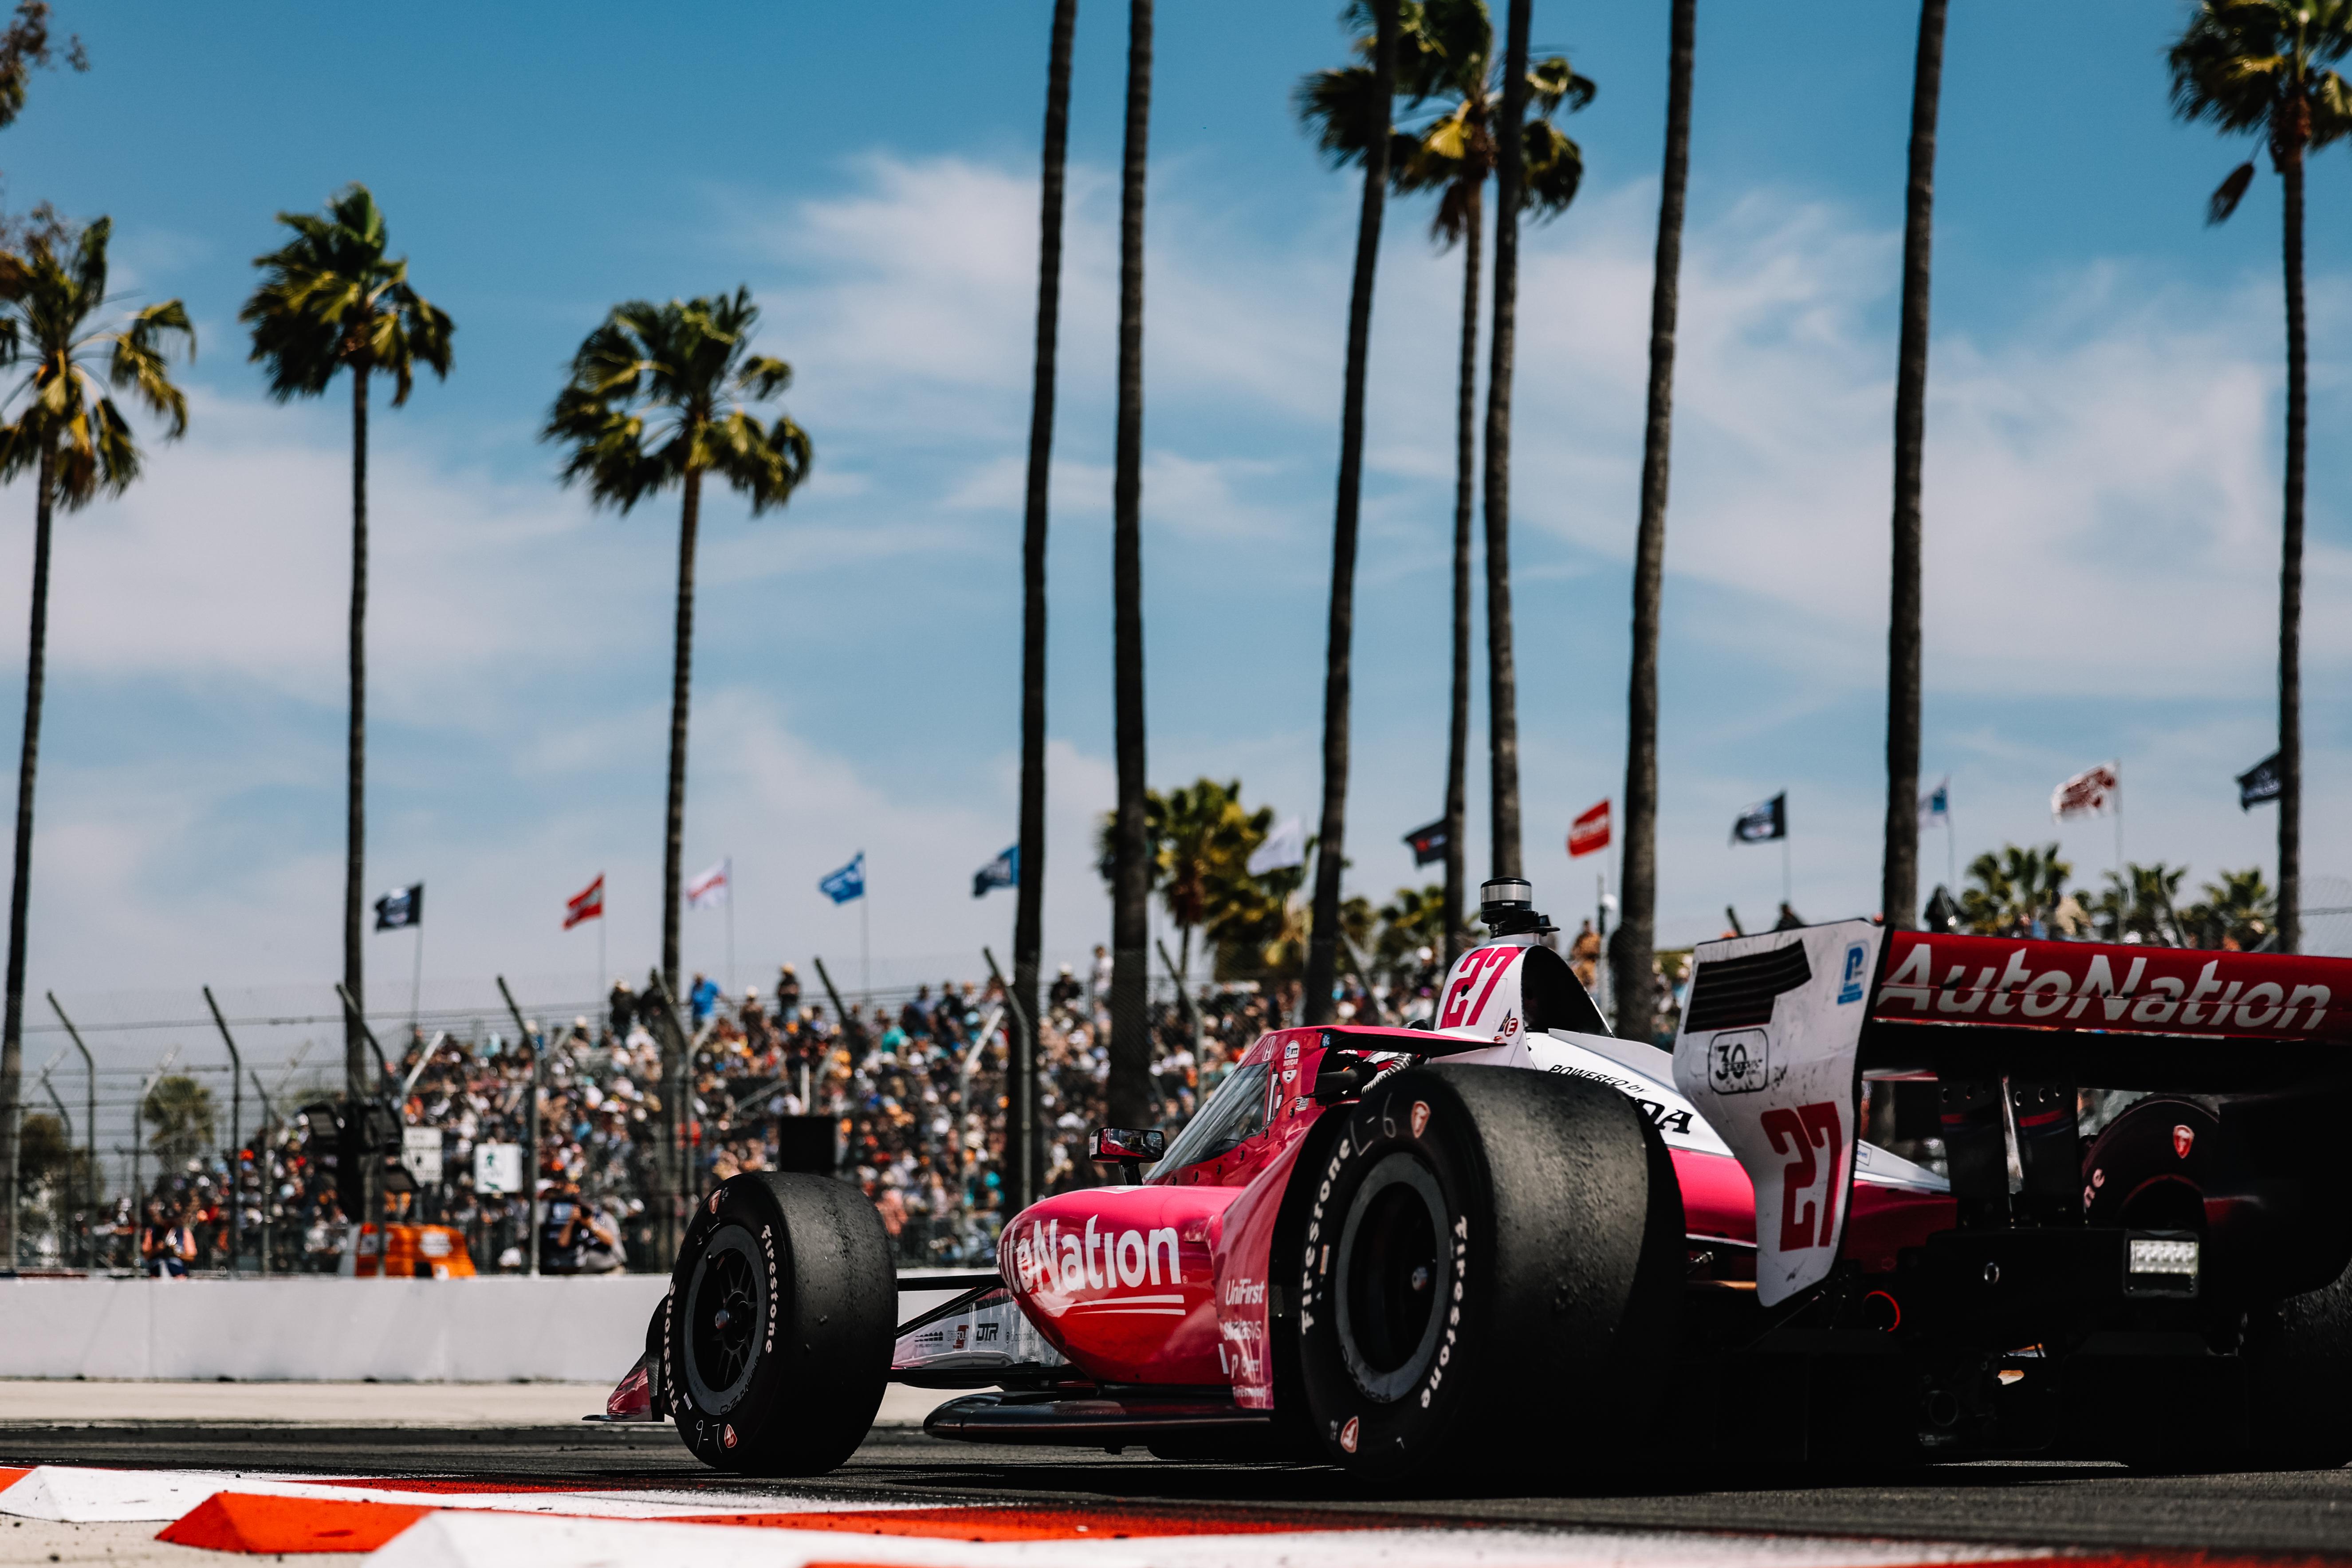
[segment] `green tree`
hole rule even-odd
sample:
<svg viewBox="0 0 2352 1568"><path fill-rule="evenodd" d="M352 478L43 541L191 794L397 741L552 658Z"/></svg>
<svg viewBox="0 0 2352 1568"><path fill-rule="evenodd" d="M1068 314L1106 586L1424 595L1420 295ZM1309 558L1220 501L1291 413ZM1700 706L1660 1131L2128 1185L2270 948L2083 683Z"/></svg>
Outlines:
<svg viewBox="0 0 2352 1568"><path fill-rule="evenodd" d="M2000 852L1979 854L1968 867L1969 884L1960 895L1960 918L1970 931L1990 935L2017 935L2038 921L2049 923L2067 901L2065 884L2072 875L2072 864L2060 858L2058 844L2036 847L2005 845Z"/></svg>
<svg viewBox="0 0 2352 1568"><path fill-rule="evenodd" d="M2262 947L2275 931L2276 897L2266 885L2259 866L2236 871L2222 870L2219 880L2203 885L2204 897L2179 914L2183 932L2199 948L2252 951Z"/></svg>
<svg viewBox="0 0 2352 1568"><path fill-rule="evenodd" d="M409 282L406 259L390 258L384 218L366 186L353 183L331 198L324 215L279 213L276 219L296 236L283 247L254 260L263 278L238 317L252 325L251 360L268 366L270 395L279 402L323 395L338 371L350 371L352 405L352 574L348 624L346 871L342 929L345 989L363 1005L366 621L369 577L367 465L370 382L377 372L393 377L394 408L405 405L420 365L446 378L455 328L448 315L420 297ZM368 1079L366 1047L356 1018L344 1024L347 1091L362 1094Z"/></svg>
<svg viewBox="0 0 2352 1568"><path fill-rule="evenodd" d="M179 300L147 306L122 319L106 316L110 220L102 216L78 234L34 235L21 254L0 255L0 361L24 372L1 405L10 416L0 429L0 480L32 474L37 483L26 694L16 816L4 1025L0 1025L0 1266L11 1266L15 1244L17 1106L21 1096L23 1009L36 780L45 685L47 622L54 512L79 510L100 497L119 496L141 476L144 455L112 389L167 420L165 439L181 437L187 424L186 398L169 376L168 350L176 339L194 355L194 333Z"/></svg>
<svg viewBox="0 0 2352 1568"><path fill-rule="evenodd" d="M2282 183L2287 385L2279 638L2278 833L2277 935L2279 951L2297 952L2300 940L2300 829L2302 797L2299 651L2307 449L2307 342L2304 256L2305 156L2352 132L2352 91L2332 66L2352 50L2352 0L2202 0L2169 55L2172 108L2186 121L2210 121L2225 134L2252 133L2263 137ZM2209 223L2221 223L2234 211L2254 177L2251 159L2230 174L2210 200Z"/></svg>
<svg viewBox="0 0 2352 1568"><path fill-rule="evenodd" d="M1377 260L1390 170L1391 113L1396 81L1398 0L1357 0L1373 26L1369 83L1355 104L1360 117L1353 134L1364 171L1349 317L1327 644L1319 845L1313 904L1316 924L1308 952L1305 984L1305 1022L1328 1022L1332 1016L1339 948L1349 746L1354 574L1359 544L1367 363ZM1313 90L1317 77L1302 85L1300 109L1310 129L1318 124Z"/></svg>
<svg viewBox="0 0 2352 1568"><path fill-rule="evenodd" d="M1889 929L1915 929L1918 906L1918 800L1922 676L1922 474L1930 310L1933 181L1948 0L1922 0L1916 58L1906 191L1900 334L1895 412L1887 740L1887 805L1885 821L1881 908Z"/></svg>
<svg viewBox="0 0 2352 1568"><path fill-rule="evenodd" d="M1622 869L1622 919L1611 942L1618 1029L1626 1038L1649 1039L1655 1017L1654 916L1656 876L1658 658L1672 420L1672 377L1678 310L1679 259L1687 182L1696 0L1673 0L1664 163L1654 264L1649 378L1639 521L1634 555Z"/></svg>
<svg viewBox="0 0 2352 1568"><path fill-rule="evenodd" d="M1023 622L1021 769L1013 1005L1029 1022L1030 1049L1014 1053L1008 1073L1008 1093L1016 1110L1008 1116L1004 1165L1014 1174L1010 1197L1016 1209L1031 1201L1039 1188L1042 1152L1024 1131L1034 1132L1037 1089L1034 1068L1045 840L1046 560L1050 464L1055 389L1059 293L1070 81L1076 0L1055 0L1051 28L1042 175L1038 299L1023 554Z"/></svg>
<svg viewBox="0 0 2352 1568"><path fill-rule="evenodd" d="M2169 946L2189 946L2176 906L2179 889L2186 875L2186 868L2172 868L2158 862L2147 866L2127 862L2121 876L2111 870L2103 873L2106 886L2097 893L2079 891L2074 895L2088 915L2096 939L2110 942L2134 941Z"/></svg>
<svg viewBox="0 0 2352 1568"><path fill-rule="evenodd" d="M1140 572L1140 509L1143 395L1144 225L1152 64L1153 0L1129 0L1129 30L1122 165L1118 322L1113 510L1114 709L1117 833L1112 859L1112 960L1107 1110L1113 1125L1143 1126L1159 1100L1149 1075L1150 1052L1148 1032L1150 850L1146 820L1146 735Z"/></svg>
<svg viewBox="0 0 2352 1568"><path fill-rule="evenodd" d="M1440 960L1449 948L1444 885L1430 884L1419 889L1402 887L1377 912L1380 924L1371 956L1374 968L1392 984L1417 974L1423 967L1418 953L1424 947ZM1460 944L1468 933L1456 931L1453 943Z"/></svg>
<svg viewBox="0 0 2352 1568"><path fill-rule="evenodd" d="M1445 908L1436 949L1450 966L1462 936L1465 888L1466 774L1471 690L1472 531L1477 472L1476 367L1485 188L1497 166L1499 140L1494 129L1505 97L1493 53L1493 26L1485 0L1427 0L1404 8L1399 89L1417 105L1435 99L1437 112L1399 136L1394 181L1401 191L1437 193L1431 234L1442 249L1460 243L1465 257L1456 403L1456 473L1450 637L1451 680L1445 808ZM1555 55L1528 68L1525 100L1534 108L1521 126L1522 213L1547 221L1570 205L1581 183L1580 148L1550 121L1559 110L1580 110L1594 98L1594 84L1574 71L1566 57Z"/></svg>
<svg viewBox="0 0 2352 1568"><path fill-rule="evenodd" d="M593 501L627 512L643 499L675 487L682 492L677 584L664 871L663 977L673 997L677 996L681 868L697 547L701 492L706 475L748 497L753 516L784 505L807 474L813 453L807 434L785 414L765 424L754 409L779 397L791 383L792 368L782 360L750 353L751 336L760 314L746 288L735 293L659 304L640 300L621 304L582 342L541 437L568 449L562 480L584 483Z"/></svg>
<svg viewBox="0 0 2352 1568"><path fill-rule="evenodd" d="M1496 165L1497 205L1492 329L1486 424L1485 483L1489 708L1491 876L1497 879L1521 876L1521 840L1516 710L1516 677L1509 576L1509 462L1511 403L1515 361L1519 218L1528 178L1522 141L1505 135L1497 139ZM1530 0L1509 0L1500 120L1506 125L1523 123L1528 95L1528 72Z"/></svg>
<svg viewBox="0 0 2352 1568"><path fill-rule="evenodd" d="M215 1131L215 1108L212 1091L186 1075L172 1074L158 1079L142 1104L142 1120L152 1131L146 1142L164 1170L178 1169L213 1145Z"/></svg>

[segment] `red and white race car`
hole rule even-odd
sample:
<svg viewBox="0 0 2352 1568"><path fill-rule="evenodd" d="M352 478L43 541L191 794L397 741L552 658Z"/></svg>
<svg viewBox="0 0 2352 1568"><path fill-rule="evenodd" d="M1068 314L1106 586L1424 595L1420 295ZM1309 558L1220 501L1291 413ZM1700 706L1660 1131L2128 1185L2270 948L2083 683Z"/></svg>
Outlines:
<svg viewBox="0 0 2352 1568"><path fill-rule="evenodd" d="M873 1207L845 1183L762 1172L732 1178L697 1206L644 1360L614 1400L663 1418L712 1467L756 1474L816 1474L842 1463L865 1437L887 1381L964 1393L928 1417L935 1436L1150 1449L1160 1456L1315 1458L1377 1477L1467 1465L1606 1461L1651 1453L1765 1462L2069 1453L2163 1464L2337 1464L2352 1458L2352 1213L2339 1147L2352 1037L2352 961L1902 932L1859 921L1701 944L1675 1051L1615 1038L1543 931L1524 881L1485 889L1489 941L1453 967L1432 1028L1285 1028L1261 1037L1171 1144L1155 1131L1098 1131L1092 1150L1126 1180L1037 1202L1003 1227L996 1274L966 1278L950 1303L899 1323L897 1281ZM1864 1080L1937 1080L1949 1180L1859 1138ZM2080 1087L2142 1093L2092 1142L2077 1131Z"/></svg>

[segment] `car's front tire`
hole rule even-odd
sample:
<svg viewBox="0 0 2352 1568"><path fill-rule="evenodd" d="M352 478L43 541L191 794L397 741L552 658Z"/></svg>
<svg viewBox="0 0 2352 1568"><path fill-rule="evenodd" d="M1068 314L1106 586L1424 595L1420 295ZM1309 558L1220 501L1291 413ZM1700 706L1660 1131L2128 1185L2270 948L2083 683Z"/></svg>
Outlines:
<svg viewBox="0 0 2352 1568"><path fill-rule="evenodd" d="M835 1468L855 1451L872 1424L886 1385L895 1328L896 1283L887 1238L875 1207L853 1186L821 1177L762 1172L732 1177L698 1205L676 1264L659 1334L664 1352L660 1384L680 1436L700 1459L717 1468L753 1475L812 1475Z"/></svg>
<svg viewBox="0 0 2352 1568"><path fill-rule="evenodd" d="M1328 1461L1376 1478L1625 1453L1646 1433L1671 1354L1684 1257L1682 1205L1669 1157L1649 1121L1622 1094L1586 1080L1502 1068L1437 1066L1385 1080L1362 1104L1328 1112L1345 1122L1294 1179L1307 1184L1300 1244L1274 1276L1297 1293L1290 1321L1308 1434Z"/></svg>

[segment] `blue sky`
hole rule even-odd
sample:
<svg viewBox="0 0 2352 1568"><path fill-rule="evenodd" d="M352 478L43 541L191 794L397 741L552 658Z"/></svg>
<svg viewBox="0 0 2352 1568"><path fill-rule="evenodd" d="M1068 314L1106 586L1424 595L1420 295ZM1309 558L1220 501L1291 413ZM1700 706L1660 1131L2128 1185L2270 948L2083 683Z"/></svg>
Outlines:
<svg viewBox="0 0 2352 1568"><path fill-rule="evenodd" d="M474 995L499 971L553 999L588 989L594 936L557 929L563 899L603 869L612 889L609 969L641 971L656 952L674 500L616 518L562 490L535 431L572 348L614 300L752 287L818 454L814 479L781 516L716 504L704 531L688 861L736 858L740 978L820 952L853 969L859 931L813 883L859 847L869 854L876 980L972 973L982 943L1009 946L1010 897L971 900L968 877L1013 837L1020 521L1046 13L1025 5L409 7L400 24L322 7L65 6L95 69L42 79L0 148L9 202L114 216L121 285L186 300L202 334L191 431L129 499L69 519L59 532L31 950L33 987L168 1017L195 984L316 988L338 970L348 401L271 405L234 320L278 211L368 181L422 289L458 320L455 372L375 421L372 883L428 882L427 993ZM2215 869L2270 860L2271 815L2239 813L2229 779L2272 746L2280 373L2276 182L2266 174L2230 226L2204 228L2203 198L2245 150L2168 119L2160 54L2179 5L2084 2L2061 8L1959 7L1947 50L1926 505L1930 542L1926 774L1952 774L1959 859L2008 839L2062 837L2086 880L2113 856L2110 825L2052 829L2047 793L2066 773L2121 755L2130 855ZM1780 855L1724 842L1740 805L1789 789L1797 908L1818 920L1875 908L1894 310L1915 14L1885 3L1760 7L1702 5L1664 632L1661 938L1687 942L1778 900ZM1145 551L1151 778L1240 777L1251 800L1311 817L1353 180L1322 169L1289 118L1289 85L1341 51L1333 6L1197 3L1160 9L1151 181ZM1526 245L1514 499L1528 868L1555 913L1590 904L1591 870L1559 847L1570 817L1620 786L1631 543L1664 86L1664 7L1543 3L1532 28L1601 87L1570 128L1588 161L1584 195ZM1392 205L1376 306L1359 647L1351 886L1380 898L1413 877L1399 837L1441 804L1457 257L1433 252L1417 204ZM1106 925L1088 824L1111 795L1108 544L1122 6L1081 6L1055 510L1048 947L1075 957ZM2352 155L2331 151L2313 172L2314 388L2307 869L2352 872L2336 795L2346 750L2342 426ZM32 502L21 485L0 492L1 626L22 626ZM373 996L406 989L408 938L373 940ZM724 966L724 921L688 916L688 963Z"/></svg>

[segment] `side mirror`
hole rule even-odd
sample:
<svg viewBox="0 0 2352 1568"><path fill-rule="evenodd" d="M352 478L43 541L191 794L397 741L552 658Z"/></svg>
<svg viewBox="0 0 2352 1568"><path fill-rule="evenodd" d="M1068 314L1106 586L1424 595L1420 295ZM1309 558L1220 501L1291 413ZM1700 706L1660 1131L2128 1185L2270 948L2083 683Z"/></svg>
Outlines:
<svg viewBox="0 0 2352 1568"><path fill-rule="evenodd" d="M1162 1131L1105 1128L1089 1132L1087 1154L1094 1162L1118 1164L1127 1184L1140 1184L1142 1163L1157 1163L1166 1153L1166 1134Z"/></svg>

